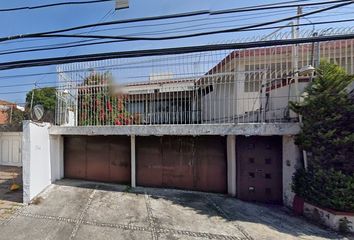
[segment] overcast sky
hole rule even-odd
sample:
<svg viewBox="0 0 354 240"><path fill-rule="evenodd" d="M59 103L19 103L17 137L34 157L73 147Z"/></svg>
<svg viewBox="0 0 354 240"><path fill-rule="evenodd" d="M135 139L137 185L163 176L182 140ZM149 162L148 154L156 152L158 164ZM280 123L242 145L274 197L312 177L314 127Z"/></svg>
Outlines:
<svg viewBox="0 0 354 240"><path fill-rule="evenodd" d="M130 8L113 12L114 2L71 6L64 6L34 10L28 10L12 12L0 12L0 37L11 35L44 31L94 23L113 20L161 15L207 9L214 10L241 7L252 5L280 2L279 0L273 1L255 0L251 1L231 0L130 0ZM142 27L118 29L102 32L96 34L118 35L137 34L171 30L173 35L189 33L187 27L193 26L192 29L199 28L204 31L235 27L242 25L262 22L294 15L297 11L294 9L284 9L279 12L266 11L258 15L249 15L243 16L236 14L218 16L213 20L207 20L199 22L187 22L197 17L146 23L131 23L123 26L130 26L145 25ZM175 40L150 42L142 41L101 45L71 49L18 54L0 56L0 62L14 61L22 59L28 59L82 54L141 49L161 48L166 47L185 46L232 41L249 36L264 34L259 32L243 32L199 37ZM79 39L45 39L41 40L0 43L0 52L11 49L81 40ZM317 15L309 19L312 22L353 18L354 7L344 7L325 14ZM33 87L28 85L8 88L0 87L0 99L24 103L25 93L11 94L4 94L5 92L24 91L29 90ZM5 79L0 78L0 86L11 84L40 82L56 81L57 75ZM5 8L58 2L57 0L47 1L14 0L8 1L3 0L0 4L0 8ZM0 71L0 77L10 75L55 71L55 66L14 70L8 71ZM154 26L146 26L146 24L177 22L183 23ZM333 26L352 26L352 22ZM304 9L305 13L315 9L309 7ZM107 26L102 28L124 27L120 26ZM330 27L326 26L317 26L318 29ZM308 20L302 19L305 24ZM198 18L208 18L204 16ZM249 13L242 13L244 15Z"/></svg>

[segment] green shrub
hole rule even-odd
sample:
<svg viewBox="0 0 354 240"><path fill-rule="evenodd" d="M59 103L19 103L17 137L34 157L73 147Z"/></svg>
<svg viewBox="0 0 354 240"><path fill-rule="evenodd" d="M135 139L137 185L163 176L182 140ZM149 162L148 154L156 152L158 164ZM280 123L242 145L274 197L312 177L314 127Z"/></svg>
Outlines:
<svg viewBox="0 0 354 240"><path fill-rule="evenodd" d="M346 74L345 70L336 65L326 62L322 62L317 71L318 75L306 90L307 96L304 97L304 101L299 103L291 103L292 109L303 117L303 122L300 133L297 137L296 141L300 148L309 152L308 164L317 166L324 169L334 169L350 175L354 172L354 102L347 91L347 86L354 81L354 76Z"/></svg>
<svg viewBox="0 0 354 240"><path fill-rule="evenodd" d="M332 169L328 170L310 167L306 172L304 169L299 169L295 174L293 178L293 191L298 195L305 199L308 202L316 205L320 207L328 208L339 211L354 212L354 174L350 175Z"/></svg>

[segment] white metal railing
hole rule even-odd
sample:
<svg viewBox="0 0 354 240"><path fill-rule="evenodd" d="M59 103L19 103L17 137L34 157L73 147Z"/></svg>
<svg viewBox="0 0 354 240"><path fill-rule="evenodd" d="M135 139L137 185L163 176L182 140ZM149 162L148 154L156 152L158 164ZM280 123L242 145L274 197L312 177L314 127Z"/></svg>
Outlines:
<svg viewBox="0 0 354 240"><path fill-rule="evenodd" d="M85 126L116 125L205 124L230 124L264 122L277 122L296 121L296 116L289 109L289 101L295 101L311 80L312 76L301 76L295 81L295 73L301 68L308 65L315 65L321 60L326 60L341 66L349 73L354 73L354 39L313 43L307 43L295 45L282 45L269 47L214 51L173 55L104 60L100 61L62 65L57 67L58 71L59 81L57 93L56 125Z"/></svg>

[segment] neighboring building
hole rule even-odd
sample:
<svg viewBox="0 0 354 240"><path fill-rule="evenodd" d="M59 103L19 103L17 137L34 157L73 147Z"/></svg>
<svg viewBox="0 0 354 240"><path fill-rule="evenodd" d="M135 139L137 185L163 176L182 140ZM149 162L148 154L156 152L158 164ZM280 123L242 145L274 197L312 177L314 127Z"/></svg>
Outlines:
<svg viewBox="0 0 354 240"><path fill-rule="evenodd" d="M7 124L8 124L10 120L9 111L12 108L17 108L17 105L15 103L7 102L9 101L0 100L0 125Z"/></svg>
<svg viewBox="0 0 354 240"><path fill-rule="evenodd" d="M301 130L296 117L289 111L288 102L297 99L311 79L312 75L298 76L298 69L308 65L316 65L319 59L327 59L342 66L350 73L354 73L354 39L339 41L330 41L321 43L278 46L219 52L215 54L220 61L208 61L213 57L213 52L184 55L179 55L176 61L152 58L132 62L124 61L116 64L108 64L103 61L84 64L81 69L79 65L58 66L59 78L64 85L58 90L57 126L39 126L28 123L24 125L24 136L33 136L27 148L34 154L24 153L24 164L39 166L52 171L41 171L40 175L25 173L25 201L31 199L50 183L62 177L108 182L154 187L178 188L191 190L226 193L244 200L263 202L282 203L291 207L293 195L291 190L292 176L296 169L302 166L301 154L294 142L294 136ZM127 67L132 73L148 68L153 72L161 72L146 77L148 81L126 84L120 87L120 93L124 98L124 112L120 104L118 110L110 110L113 102L121 101L115 94L102 95L105 86L94 86L80 90L80 85L91 67L104 68L105 64L117 67L117 76ZM138 115L140 121L115 121L117 111L121 117L132 118ZM208 66L200 73L197 62L206 62ZM80 124L83 117L92 120L85 124ZM173 72L174 67L179 69L179 75ZM43 149L36 149L37 144L43 145ZM34 171L35 167L24 170ZM104 117L106 121L101 121L99 117Z"/></svg>
<svg viewBox="0 0 354 240"><path fill-rule="evenodd" d="M175 79L164 79L159 76L159 80L151 80L148 82L137 83L124 86L123 91L128 97L127 101L125 105L128 112L132 114L139 114L142 124L179 124L186 123L188 124L200 122L200 109L196 107L197 98L195 81L191 79L180 79L176 81Z"/></svg>
<svg viewBox="0 0 354 240"><path fill-rule="evenodd" d="M24 111L22 107L18 106L14 103L2 100L0 100L0 168L2 165L11 166L22 166L21 159L21 155L22 129L18 126L13 126L8 124L11 123L11 116L9 116L9 112L11 115L11 110L18 109Z"/></svg>

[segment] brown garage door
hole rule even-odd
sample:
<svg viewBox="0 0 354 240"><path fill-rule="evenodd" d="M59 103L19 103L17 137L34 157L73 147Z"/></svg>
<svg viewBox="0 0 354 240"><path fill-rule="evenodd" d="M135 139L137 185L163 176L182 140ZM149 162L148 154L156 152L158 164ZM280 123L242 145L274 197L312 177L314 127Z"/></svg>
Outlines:
<svg viewBox="0 0 354 240"><path fill-rule="evenodd" d="M276 136L268 137L244 137L238 136L236 141L237 145L236 149L237 155L237 194L239 199L250 201L254 201L270 203L282 203L282 142L281 137Z"/></svg>
<svg viewBox="0 0 354 240"><path fill-rule="evenodd" d="M64 174L66 178L80 179L98 181L120 183L130 183L130 141L129 137L123 136L71 136L65 137L64 144Z"/></svg>
<svg viewBox="0 0 354 240"><path fill-rule="evenodd" d="M168 136L158 137L151 136L147 137L138 137L136 142L137 160L137 184L141 186L164 187L224 193L227 188L226 182L227 177L226 166L226 145L224 137L212 136L200 136L196 137L184 136Z"/></svg>

